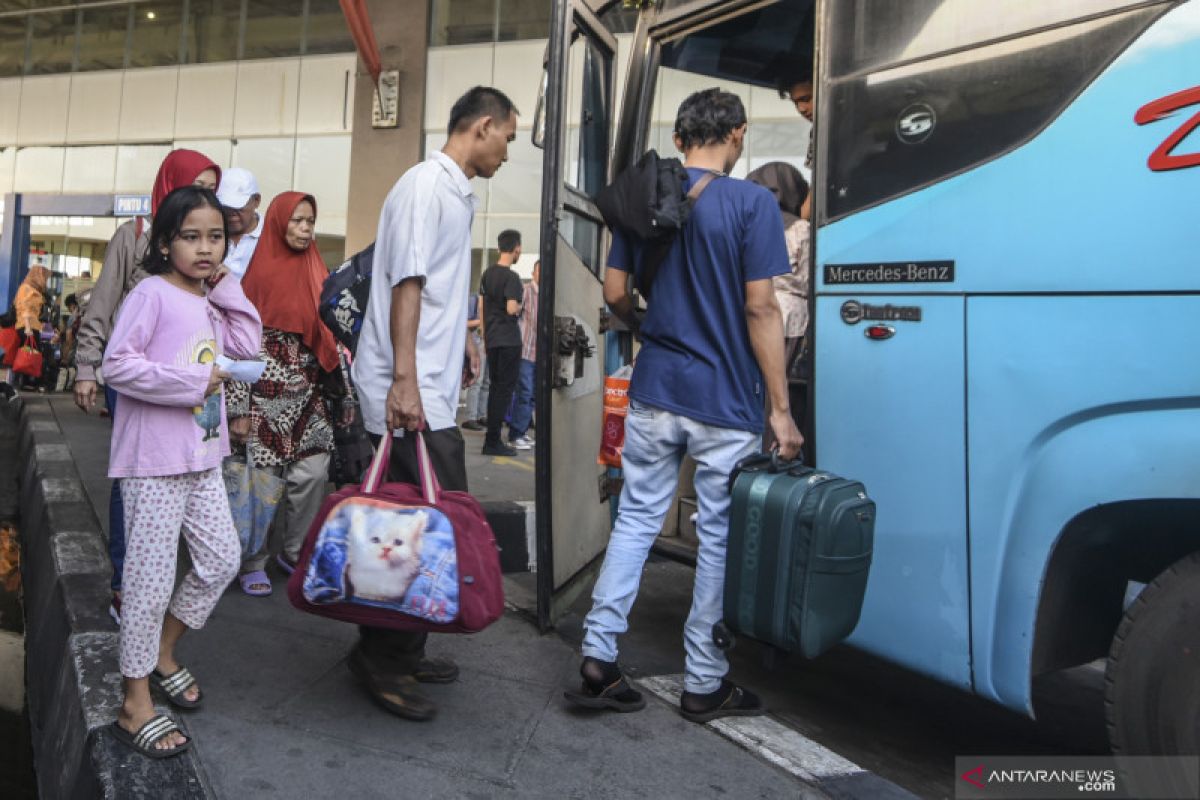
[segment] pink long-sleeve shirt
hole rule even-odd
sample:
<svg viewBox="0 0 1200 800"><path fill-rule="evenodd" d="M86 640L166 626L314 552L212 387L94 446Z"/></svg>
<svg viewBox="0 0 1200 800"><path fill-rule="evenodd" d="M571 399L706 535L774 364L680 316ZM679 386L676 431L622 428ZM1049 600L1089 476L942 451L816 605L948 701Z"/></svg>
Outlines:
<svg viewBox="0 0 1200 800"><path fill-rule="evenodd" d="M109 478L177 475L215 468L230 451L222 393L205 397L215 359L220 353L240 360L258 357L262 333L261 319L235 279L228 276L201 298L154 275L140 282L123 302L102 363L106 382L121 395L111 442Z"/></svg>

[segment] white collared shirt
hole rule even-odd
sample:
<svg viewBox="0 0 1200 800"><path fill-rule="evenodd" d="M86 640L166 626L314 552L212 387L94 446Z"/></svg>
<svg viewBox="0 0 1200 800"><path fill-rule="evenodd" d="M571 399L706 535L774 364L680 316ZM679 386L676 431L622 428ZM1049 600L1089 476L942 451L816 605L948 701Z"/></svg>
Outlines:
<svg viewBox="0 0 1200 800"><path fill-rule="evenodd" d="M407 278L420 278L423 284L416 352L417 375L424 412L430 431L455 427L464 358L471 261L471 228L477 202L466 175L455 162L439 150L406 172L389 192L381 212L374 253L370 296L352 370L367 431L381 436L386 430L385 405L393 374L393 350L390 334L391 289Z"/></svg>
<svg viewBox="0 0 1200 800"><path fill-rule="evenodd" d="M254 231L243 234L236 243L230 239L224 263L232 272L240 278L244 275L255 251L265 223L265 214L257 214L258 224Z"/></svg>

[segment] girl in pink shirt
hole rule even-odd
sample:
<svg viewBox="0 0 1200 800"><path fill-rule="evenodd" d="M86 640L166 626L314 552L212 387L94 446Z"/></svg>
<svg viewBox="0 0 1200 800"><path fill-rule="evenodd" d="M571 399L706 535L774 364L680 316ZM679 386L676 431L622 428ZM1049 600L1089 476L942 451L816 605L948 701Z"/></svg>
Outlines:
<svg viewBox="0 0 1200 800"><path fill-rule="evenodd" d="M137 285L123 303L104 357L103 373L122 399L112 435L109 477L121 479L127 534L119 656L125 700L113 727L116 737L153 759L178 755L191 745L172 720L155 712L148 685L152 679L176 707L198 708L202 698L194 677L174 660L174 645L187 628L201 628L239 567L241 552L219 466L230 451L221 391L226 375L214 362L219 355L252 359L259 353L262 328L259 316L223 263L228 230L218 201L211 190L189 185L169 193L155 214L143 267L150 276ZM172 597L180 530L188 543L193 565Z"/></svg>

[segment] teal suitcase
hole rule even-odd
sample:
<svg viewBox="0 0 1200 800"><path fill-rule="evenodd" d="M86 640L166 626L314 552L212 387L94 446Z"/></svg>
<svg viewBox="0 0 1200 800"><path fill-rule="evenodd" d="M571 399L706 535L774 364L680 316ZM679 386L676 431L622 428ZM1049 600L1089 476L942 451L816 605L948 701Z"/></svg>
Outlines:
<svg viewBox="0 0 1200 800"><path fill-rule="evenodd" d="M730 632L754 638L784 651L814 658L847 638L857 625L865 594L872 555L876 509L861 483L768 455L753 456L740 463L731 477L731 505L724 598L724 627ZM726 631L714 631L719 644Z"/></svg>

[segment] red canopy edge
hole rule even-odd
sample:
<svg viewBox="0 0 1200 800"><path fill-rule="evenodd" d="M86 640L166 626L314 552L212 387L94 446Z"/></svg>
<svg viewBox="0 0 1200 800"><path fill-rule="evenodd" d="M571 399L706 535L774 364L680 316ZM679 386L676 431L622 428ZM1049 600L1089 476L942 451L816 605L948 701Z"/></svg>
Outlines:
<svg viewBox="0 0 1200 800"><path fill-rule="evenodd" d="M374 82L378 87L382 66L378 45L374 35L366 5L366 0L338 0L358 52Z"/></svg>

